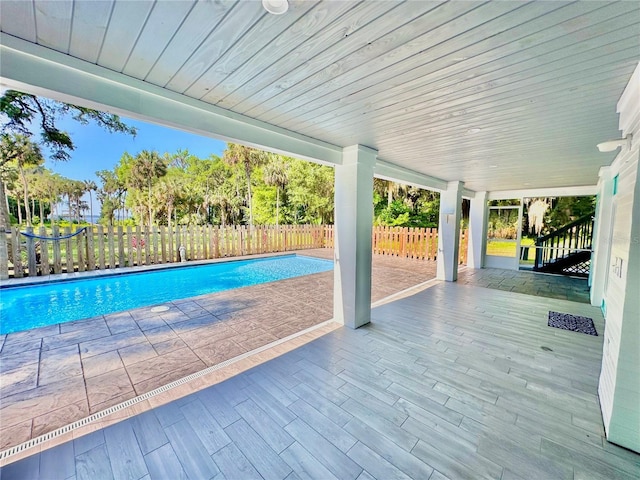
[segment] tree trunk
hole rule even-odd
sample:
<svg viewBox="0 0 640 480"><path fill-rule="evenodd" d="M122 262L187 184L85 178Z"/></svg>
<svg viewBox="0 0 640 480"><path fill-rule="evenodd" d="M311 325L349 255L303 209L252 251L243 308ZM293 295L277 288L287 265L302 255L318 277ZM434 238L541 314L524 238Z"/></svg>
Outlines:
<svg viewBox="0 0 640 480"><path fill-rule="evenodd" d="M90 221L89 223L93 224L94 221L93 217L93 213L92 206L93 208L92 201L92 195L91 190L88 190L88 192L90 196Z"/></svg>
<svg viewBox="0 0 640 480"><path fill-rule="evenodd" d="M280 226L279 225L279 194L280 188L278 187L276 187L277 196L276 203L276 227Z"/></svg>
<svg viewBox="0 0 640 480"><path fill-rule="evenodd" d="M31 219L31 211L29 203L28 186L26 176L23 168L19 166L19 171L23 184L23 191L25 207L25 214L28 228L32 226Z"/></svg>
<svg viewBox="0 0 640 480"><path fill-rule="evenodd" d="M15 198L16 201L18 217L18 221L19 225L21 225L23 220L22 216L22 212L20 202L19 196L17 194Z"/></svg>
<svg viewBox="0 0 640 480"><path fill-rule="evenodd" d="M43 225L44 223L44 207L42 199L40 201L39 199L39 204L40 220L40 224Z"/></svg>
<svg viewBox="0 0 640 480"><path fill-rule="evenodd" d="M149 227L151 228L153 224L153 217L151 201L151 183L149 180L148 185L148 205L149 223Z"/></svg>
<svg viewBox="0 0 640 480"><path fill-rule="evenodd" d="M0 229L0 233L5 230L9 230L11 226L10 223L9 209L7 192L6 191L6 187L3 181L0 178Z"/></svg>
<svg viewBox="0 0 640 480"><path fill-rule="evenodd" d="M245 171L247 179L248 195L249 217L249 223L251 230L253 227L253 220L252 199L251 180L250 173L251 175L249 163L245 162Z"/></svg>
<svg viewBox="0 0 640 480"><path fill-rule="evenodd" d="M51 226L55 225L56 207L57 203L55 201L51 201L50 204L51 214L50 212L51 220Z"/></svg>

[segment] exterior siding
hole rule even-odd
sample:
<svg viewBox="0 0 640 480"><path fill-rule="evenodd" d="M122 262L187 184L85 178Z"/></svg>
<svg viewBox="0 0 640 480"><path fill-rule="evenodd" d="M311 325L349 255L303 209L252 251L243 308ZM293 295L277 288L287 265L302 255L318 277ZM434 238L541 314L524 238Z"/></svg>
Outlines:
<svg viewBox="0 0 640 480"><path fill-rule="evenodd" d="M618 175L617 190L612 203L611 211L601 213L613 215L613 225L610 238L599 237L605 241L596 248L610 248L607 277L607 284L604 296L606 307L606 320L602 368L599 385L599 391L602 413L608 440L640 453L640 178L640 127L640 110L639 103L640 66L632 78L618 106L623 134L633 133L635 138L631 148L624 148L611 166L611 177ZM606 189L610 184L603 181L600 197L614 194Z"/></svg>

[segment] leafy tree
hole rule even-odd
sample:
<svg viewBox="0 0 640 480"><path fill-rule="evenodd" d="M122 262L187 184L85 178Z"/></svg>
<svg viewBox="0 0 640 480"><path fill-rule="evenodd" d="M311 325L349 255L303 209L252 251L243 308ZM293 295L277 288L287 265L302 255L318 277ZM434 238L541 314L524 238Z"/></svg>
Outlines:
<svg viewBox="0 0 640 480"><path fill-rule="evenodd" d="M173 176L167 176L160 182L158 184L154 190L159 205L162 205L161 212L164 210L166 213L166 218L170 232L172 228L172 214L177 225L177 215L175 207L178 202L180 201L182 192L184 187L180 179Z"/></svg>
<svg viewBox="0 0 640 480"><path fill-rule="evenodd" d="M55 212L56 204L59 202L62 190L62 186L65 181L63 177L56 173L51 172L50 170L46 169L40 179L43 188L42 197L45 200L49 203L51 211L51 218L52 224L55 220Z"/></svg>
<svg viewBox="0 0 640 480"><path fill-rule="evenodd" d="M584 216L595 213L596 196L584 196L582 197L559 197L551 201L551 209L547 210L545 217L545 231L549 232L560 228L567 224L572 222Z"/></svg>
<svg viewBox="0 0 640 480"><path fill-rule="evenodd" d="M75 147L69 134L59 129L56 125L56 119L67 116L84 125L92 121L111 133L120 132L136 136L136 129L125 124L115 115L71 104L60 102L13 90L7 90L0 98L0 111L8 120L2 125L3 131L13 131L28 136L34 136L33 129L37 127L40 131L41 143L51 149L51 158L55 160L68 160L71 152Z"/></svg>
<svg viewBox="0 0 640 480"><path fill-rule="evenodd" d="M102 170L95 173L101 181L101 185L97 190L97 195L98 199L101 203L100 221L109 225L113 225L114 221L114 213L119 207L118 196L119 192L123 189L123 185L115 172L108 170Z"/></svg>
<svg viewBox="0 0 640 480"><path fill-rule="evenodd" d="M286 160L282 161L280 156L272 156L271 161L265 167L263 171L264 181L267 185L272 186L276 188L276 226L280 225L279 224L280 194L281 189L285 188L288 182L288 173L287 175L288 164Z"/></svg>
<svg viewBox="0 0 640 480"><path fill-rule="evenodd" d="M11 137L3 134L0 140L0 228L10 228L9 199L9 194L14 192L17 185L18 175L17 166L11 161L14 155L11 146Z"/></svg>
<svg viewBox="0 0 640 480"><path fill-rule="evenodd" d="M167 162L155 151L142 150L135 158L131 171L130 184L136 188L140 189L146 186L147 190L147 199L149 226L153 226L154 220L151 190L156 181L167 174Z"/></svg>
<svg viewBox="0 0 640 480"><path fill-rule="evenodd" d="M253 215L252 194L251 175L253 168L264 164L268 158L267 152L236 144L229 143L223 154L223 159L230 165L243 165L245 174L247 190L247 198L249 213L249 225L253 228Z"/></svg>
<svg viewBox="0 0 640 480"><path fill-rule="evenodd" d="M23 197L25 208L27 225L32 227L31 218L32 216L29 204L29 194L28 190L29 184L27 177L27 171L43 164L44 162L39 146L30 140L27 136L20 134L2 134L0 141L0 165L10 163L14 164L18 172L22 188ZM8 212L3 212L4 227L8 226ZM0 182L2 185L1 190L3 196L6 195L4 182ZM3 200L2 205L7 204Z"/></svg>
<svg viewBox="0 0 640 480"><path fill-rule="evenodd" d="M374 179L374 224L379 225L409 227L437 227L439 211L439 194L412 186L404 185L384 180Z"/></svg>
<svg viewBox="0 0 640 480"><path fill-rule="evenodd" d="M300 160L290 162L288 189L287 194L290 204L292 218L290 220L294 223L314 223L318 224L333 223L334 199L334 172L332 168Z"/></svg>
<svg viewBox="0 0 640 480"><path fill-rule="evenodd" d="M90 199L90 214L91 222L93 222L93 211L92 192L97 190L97 186L94 180L85 180L83 183L85 192L89 193Z"/></svg>

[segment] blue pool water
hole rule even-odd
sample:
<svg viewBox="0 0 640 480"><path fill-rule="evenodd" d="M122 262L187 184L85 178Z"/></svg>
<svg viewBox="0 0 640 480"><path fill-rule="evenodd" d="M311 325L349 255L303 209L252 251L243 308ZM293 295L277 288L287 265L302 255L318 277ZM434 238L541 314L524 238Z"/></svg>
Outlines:
<svg viewBox="0 0 640 480"><path fill-rule="evenodd" d="M100 277L83 280L65 281L39 285L0 289L0 334L10 333L60 323L88 318L189 297L332 270L333 262L325 260L293 255L261 259L225 262L208 265L174 268L136 273Z"/></svg>

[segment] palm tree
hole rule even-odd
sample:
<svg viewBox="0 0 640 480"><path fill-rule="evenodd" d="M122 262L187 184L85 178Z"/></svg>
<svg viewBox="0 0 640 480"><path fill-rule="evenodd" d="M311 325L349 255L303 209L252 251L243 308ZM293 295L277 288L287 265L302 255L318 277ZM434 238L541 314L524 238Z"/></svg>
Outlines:
<svg viewBox="0 0 640 480"><path fill-rule="evenodd" d="M167 218L168 228L171 233L172 230L172 215L174 213L176 202L179 200L183 190L183 187L179 180L175 178L168 178L158 184L158 186L153 190L159 202L166 205L167 213Z"/></svg>
<svg viewBox="0 0 640 480"><path fill-rule="evenodd" d="M149 219L149 226L153 226L153 217L152 196L151 192L153 184L160 178L167 174L167 162L159 156L158 152L154 151L142 150L135 158L135 162L131 171L132 178L131 179L132 186L140 189L146 186L147 188L148 211Z"/></svg>
<svg viewBox="0 0 640 480"><path fill-rule="evenodd" d="M93 208L92 196L92 192L97 190L97 186L94 180L86 180L83 182L84 186L84 190L89 193L90 199L90 213L91 223L93 223L93 213L92 206Z"/></svg>
<svg viewBox="0 0 640 480"><path fill-rule="evenodd" d="M288 182L288 176L287 171L288 165L280 161L280 156L272 158L272 162L266 165L263 173L264 177L264 182L268 185L276 187L276 226L279 226L280 189L285 187Z"/></svg>
<svg viewBox="0 0 640 480"><path fill-rule="evenodd" d="M38 167L29 176L29 187L32 198L32 213L35 213L35 207L34 203L36 199L38 200L39 210L39 216L41 225L44 221L44 205L48 194L47 175L51 173L43 167Z"/></svg>
<svg viewBox="0 0 640 480"><path fill-rule="evenodd" d="M247 197L249 212L249 222L251 229L253 226L253 211L252 200L251 177L252 169L265 163L269 157L266 152L236 144L229 143L223 154L223 160L230 165L234 165L243 164L247 183Z"/></svg>

